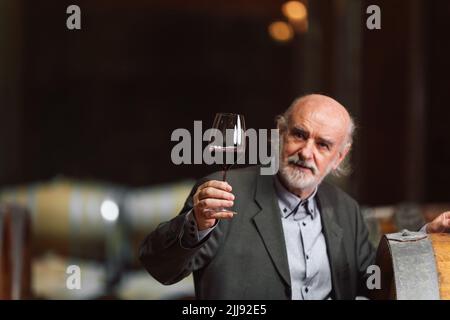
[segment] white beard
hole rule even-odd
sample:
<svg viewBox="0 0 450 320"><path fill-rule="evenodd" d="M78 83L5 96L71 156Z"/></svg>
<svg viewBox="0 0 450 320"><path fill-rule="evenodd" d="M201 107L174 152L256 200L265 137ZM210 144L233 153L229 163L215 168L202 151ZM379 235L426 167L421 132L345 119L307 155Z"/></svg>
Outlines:
<svg viewBox="0 0 450 320"><path fill-rule="evenodd" d="M279 172L282 179L287 185L288 188L292 190L298 190L298 189L302 190L306 189L313 188L321 182L311 173L306 173L293 166L286 163L283 163L280 168Z"/></svg>
<svg viewBox="0 0 450 320"><path fill-rule="evenodd" d="M327 175L331 172L333 164L331 162L323 176L317 176L318 172L317 167L315 170L315 175L311 172L305 172L301 170L294 165L289 164L287 160L288 159L280 161L280 168L279 173L281 178L286 185L290 190L302 190L313 189L318 186Z"/></svg>

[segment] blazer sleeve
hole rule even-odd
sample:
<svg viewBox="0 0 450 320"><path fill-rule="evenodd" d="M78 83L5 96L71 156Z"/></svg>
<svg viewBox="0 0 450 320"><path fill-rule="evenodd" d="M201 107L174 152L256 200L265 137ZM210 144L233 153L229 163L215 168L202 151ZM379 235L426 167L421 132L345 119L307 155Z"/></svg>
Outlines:
<svg viewBox="0 0 450 320"><path fill-rule="evenodd" d="M194 247L188 247L182 243L183 235L187 221L186 216L189 211L193 209L193 197L199 185L206 181L211 179L204 178L197 183L191 191L180 213L170 221L162 223L144 239L139 249L139 259L147 271L157 280L162 284L169 285L178 282L194 271L200 269L210 262L217 249L221 236L220 224L206 236Z"/></svg>

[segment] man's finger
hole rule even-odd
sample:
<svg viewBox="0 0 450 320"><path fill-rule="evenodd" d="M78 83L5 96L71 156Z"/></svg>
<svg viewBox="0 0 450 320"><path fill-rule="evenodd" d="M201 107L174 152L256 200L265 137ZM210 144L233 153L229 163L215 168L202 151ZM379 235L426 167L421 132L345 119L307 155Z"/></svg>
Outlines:
<svg viewBox="0 0 450 320"><path fill-rule="evenodd" d="M210 198L206 199L200 200L198 204L201 209L215 209L223 207L231 207L234 205L234 201L215 199Z"/></svg>
<svg viewBox="0 0 450 320"><path fill-rule="evenodd" d="M210 219L229 219L233 218L234 214L233 212L227 211L211 211L207 213Z"/></svg>
<svg viewBox="0 0 450 320"><path fill-rule="evenodd" d="M198 193L198 200L202 200L207 198L211 198L229 200L234 200L234 196L232 193L218 189L214 187L207 187L203 189Z"/></svg>
<svg viewBox="0 0 450 320"><path fill-rule="evenodd" d="M224 181L212 180L210 180L201 185L200 190L204 189L208 187L211 187L219 189L230 192L232 189L231 185Z"/></svg>

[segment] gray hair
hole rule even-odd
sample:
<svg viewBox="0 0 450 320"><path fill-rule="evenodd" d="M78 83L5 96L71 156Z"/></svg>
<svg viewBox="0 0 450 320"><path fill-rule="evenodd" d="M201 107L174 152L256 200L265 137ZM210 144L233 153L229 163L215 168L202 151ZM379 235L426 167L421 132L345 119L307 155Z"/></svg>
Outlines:
<svg viewBox="0 0 450 320"><path fill-rule="evenodd" d="M284 113L276 116L275 121L281 135L284 136L288 129L292 114L295 107L300 101L309 95L304 95L306 96L301 96L295 99ZM340 177L349 175L352 171L351 166L348 160L347 156L340 164L337 168L331 171L331 174L336 177ZM350 119L350 123L348 128L347 137L342 149L346 147L351 148L353 142L356 129L356 125L354 120L350 114L347 109Z"/></svg>

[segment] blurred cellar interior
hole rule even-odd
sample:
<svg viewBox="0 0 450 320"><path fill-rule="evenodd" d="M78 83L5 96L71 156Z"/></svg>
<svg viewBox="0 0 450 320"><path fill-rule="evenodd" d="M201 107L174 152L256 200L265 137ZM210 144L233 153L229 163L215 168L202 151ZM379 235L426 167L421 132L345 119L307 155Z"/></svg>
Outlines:
<svg viewBox="0 0 450 320"><path fill-rule="evenodd" d="M210 121L217 111L238 112L245 115L248 128L272 128L274 116L282 112L299 93L320 92L335 97L351 111L359 124L351 160L352 175L334 181L361 202L373 245L377 245L382 234L405 228L415 229L449 206L450 150L448 127L450 93L447 76L450 72L450 44L446 40L450 26L450 3L445 1L406 0L392 1L341 0L293 1L271 0L159 1L76 1L82 12L82 30L69 32L65 27L67 1L43 1L5 0L0 3L0 131L0 299L191 299L194 294L191 276L172 286L162 286L140 267L137 257L139 242L158 225L178 213L195 180L218 168L204 165L176 166L170 162L171 132L177 128L190 128L194 120ZM382 29L374 31L365 28L366 8L374 3L382 9ZM81 269L81 290L67 290L68 268L73 264Z"/></svg>

